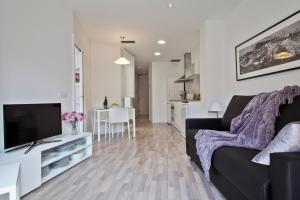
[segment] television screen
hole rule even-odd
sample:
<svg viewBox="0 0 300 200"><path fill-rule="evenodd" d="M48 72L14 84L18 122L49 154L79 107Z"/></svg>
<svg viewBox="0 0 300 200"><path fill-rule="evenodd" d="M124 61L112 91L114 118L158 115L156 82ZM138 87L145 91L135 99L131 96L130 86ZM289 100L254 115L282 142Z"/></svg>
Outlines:
<svg viewBox="0 0 300 200"><path fill-rule="evenodd" d="M61 103L53 103L51 104L23 104L5 105L3 106L4 124L4 148L7 149L26 144L31 142L40 140L57 135L62 134L61 108Z"/></svg>

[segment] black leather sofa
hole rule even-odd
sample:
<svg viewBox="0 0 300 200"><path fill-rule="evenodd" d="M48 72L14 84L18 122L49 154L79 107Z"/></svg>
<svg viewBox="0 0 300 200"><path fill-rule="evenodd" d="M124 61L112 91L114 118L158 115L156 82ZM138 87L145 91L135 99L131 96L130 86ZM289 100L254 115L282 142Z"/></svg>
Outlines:
<svg viewBox="0 0 300 200"><path fill-rule="evenodd" d="M266 166L254 163L250 160L260 151L246 148L232 147L224 146L216 150L213 155L212 164L210 171L210 177L212 182L222 193L228 200L300 200L300 153L277 153L271 154L271 162L270 166ZM233 96L227 108L223 118L189 119L186 120L186 153L202 170L200 161L196 151L196 140L193 138L199 129L222 130L229 131L231 120L240 114L249 101L254 97L252 96ZM280 115L276 121L276 134L288 123L294 121L300 121L300 95L294 99L293 104L280 106Z"/></svg>

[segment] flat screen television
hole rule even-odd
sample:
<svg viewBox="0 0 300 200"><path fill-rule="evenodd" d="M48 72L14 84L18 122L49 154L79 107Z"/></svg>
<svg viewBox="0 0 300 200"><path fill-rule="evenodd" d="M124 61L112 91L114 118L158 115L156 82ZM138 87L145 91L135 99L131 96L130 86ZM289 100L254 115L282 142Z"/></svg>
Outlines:
<svg viewBox="0 0 300 200"><path fill-rule="evenodd" d="M36 144L43 139L62 134L61 103L48 103L46 104L17 104L3 105L4 129L4 145L5 151L16 148L31 143Z"/></svg>

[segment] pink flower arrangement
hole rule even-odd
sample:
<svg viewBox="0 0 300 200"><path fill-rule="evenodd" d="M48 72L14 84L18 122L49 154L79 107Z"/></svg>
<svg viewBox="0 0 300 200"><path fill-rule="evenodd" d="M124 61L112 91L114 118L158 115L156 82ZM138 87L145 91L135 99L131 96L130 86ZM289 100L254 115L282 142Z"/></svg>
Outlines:
<svg viewBox="0 0 300 200"><path fill-rule="evenodd" d="M85 118L83 113L79 112L78 113L74 111L75 112L69 112L63 113L62 118L65 121L69 122L73 123L71 122L75 122L79 121L80 122L84 120L84 118Z"/></svg>
<svg viewBox="0 0 300 200"><path fill-rule="evenodd" d="M84 118L84 114L80 112L78 113L74 111L72 112L67 112L62 114L62 120L66 121L71 123L72 127L72 134L75 134L76 136L77 132L76 123L79 122L83 121L85 117Z"/></svg>

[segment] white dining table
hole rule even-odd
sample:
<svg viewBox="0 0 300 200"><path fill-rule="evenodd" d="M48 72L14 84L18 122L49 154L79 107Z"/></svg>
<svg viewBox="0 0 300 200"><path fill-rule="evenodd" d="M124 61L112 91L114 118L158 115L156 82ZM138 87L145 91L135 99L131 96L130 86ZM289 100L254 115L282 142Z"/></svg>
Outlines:
<svg viewBox="0 0 300 200"><path fill-rule="evenodd" d="M133 132L133 137L136 137L136 125L135 112L135 108L128 108L129 114L129 119L132 120ZM101 115L106 115L108 116L109 109L105 108L97 107L94 109L94 121L95 119L96 115L98 120L101 119ZM100 135L100 122L98 125L98 135ZM93 120L93 128L94 126L95 120L94 122Z"/></svg>

